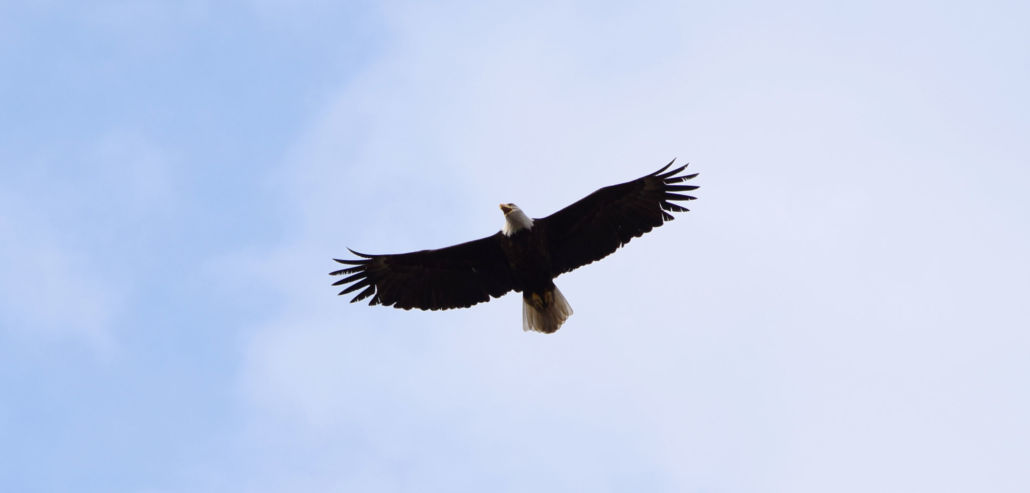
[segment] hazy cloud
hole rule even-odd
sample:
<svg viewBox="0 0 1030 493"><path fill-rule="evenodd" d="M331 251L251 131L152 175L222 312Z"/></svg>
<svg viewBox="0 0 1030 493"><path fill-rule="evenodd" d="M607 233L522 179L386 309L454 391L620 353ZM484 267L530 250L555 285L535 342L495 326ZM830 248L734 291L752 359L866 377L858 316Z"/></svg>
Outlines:
<svg viewBox="0 0 1030 493"><path fill-rule="evenodd" d="M42 336L46 339L78 339L105 352L115 347L114 321L123 307L136 274L128 270L136 242L151 224L166 216L174 204L172 182L165 157L154 145L138 135L113 132L100 137L97 142L58 157L45 151L24 157L4 173L9 184L4 192L2 208L6 211L0 225L3 230L3 271L0 284L4 292L4 326L13 333ZM28 190L40 190L46 193L29 194Z"/></svg>
<svg viewBox="0 0 1030 493"><path fill-rule="evenodd" d="M1010 373L968 365L1016 364L1019 352L990 341L1015 337L1006 321L1028 318L1009 293L1027 292L1028 266L1016 250L1027 246L1022 199L1010 195L1001 209L977 191L1026 176L1012 159L1026 154L1003 134L987 139L1012 152L988 167L991 178L971 176L962 156L994 152L986 141L965 139L960 120L985 121L976 107L940 105L971 97L961 83L936 81L939 58L908 72L901 65L929 53L932 45L867 39L862 33L871 25L905 36L893 23L862 25L842 17L813 21L798 11L658 7L618 17L593 16L583 5L564 3L552 8L513 7L500 13L473 5L446 11L415 7L389 10L388 23L396 28L391 51L334 95L276 177L287 183L288 208L298 217L296 236L281 247L271 268L290 301L280 319L262 326L250 345L245 387L267 420L332 441L340 462L360 456L387 469L341 471L336 478L373 477L383 489L440 488L456 475L455 464L473 460L468 485L618 490L651 479L655 490L866 490L885 481L916 489L974 484L992 473L998 461L1012 464L1011 447L981 442L967 420L991 400L1008 400L995 433L1028 433L1011 421L1030 404L1000 390L1019 385ZM653 171L675 154L702 172L700 198L693 211L604 261L557 280L577 312L556 337L519 333L517 296L460 312L426 313L363 308L319 292L330 255L345 255L345 246L385 252L437 247L494 232L501 222L495 203L511 200L540 217L600 187ZM956 47L954 18L940 16L931 34ZM979 255L1000 246L1007 273L977 264ZM948 430L982 452L946 451ZM967 385L993 377L999 393ZM967 329L973 325L993 335L974 343ZM841 484L858 467L866 480ZM970 55L958 63L980 64Z"/></svg>
<svg viewBox="0 0 1030 493"><path fill-rule="evenodd" d="M63 240L59 226L42 218L34 201L19 197L11 189L3 192L5 198L0 205L6 212L0 223L0 236L7 238L0 247L0 284L3 326L8 335L39 337L45 340L72 339L102 351L111 350L115 339L108 326L120 303L120 294L79 249Z"/></svg>

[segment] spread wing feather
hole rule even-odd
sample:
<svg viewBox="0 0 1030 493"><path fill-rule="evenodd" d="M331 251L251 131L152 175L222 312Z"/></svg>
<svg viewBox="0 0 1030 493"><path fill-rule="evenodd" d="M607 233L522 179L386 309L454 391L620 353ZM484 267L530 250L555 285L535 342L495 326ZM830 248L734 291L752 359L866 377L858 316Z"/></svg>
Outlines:
<svg viewBox="0 0 1030 493"><path fill-rule="evenodd" d="M632 181L602 188L573 204L545 218L535 220L533 228L542 227L546 233L546 241L550 252L553 275L556 276L605 257L635 238L674 218L671 212L685 212L690 210L675 202L694 200L695 197L677 192L689 192L699 187L682 183L693 178L698 174L680 175L687 165L667 171L674 161L653 173Z"/></svg>
<svg viewBox="0 0 1030 493"><path fill-rule="evenodd" d="M467 307L502 295L513 289L512 275L507 260L499 243L499 233L492 236L440 249L389 255L372 255L351 251L358 259L333 259L340 263L351 266L329 273L334 276L348 275L332 284L336 286L346 286L339 294L346 294L361 290L350 302L356 302L371 297L370 305L380 304L397 308L431 310Z"/></svg>

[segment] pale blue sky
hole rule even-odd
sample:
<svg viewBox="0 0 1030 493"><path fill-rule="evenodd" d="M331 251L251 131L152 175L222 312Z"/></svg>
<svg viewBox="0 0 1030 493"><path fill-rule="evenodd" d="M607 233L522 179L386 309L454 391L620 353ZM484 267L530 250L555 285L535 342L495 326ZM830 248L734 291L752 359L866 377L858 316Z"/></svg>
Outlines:
<svg viewBox="0 0 1030 493"><path fill-rule="evenodd" d="M0 490L129 492L460 491L645 491L710 492L1027 491L1030 487L1030 335L1030 198L1030 35L1026 2L712 2L517 2L334 2L317 0L0 2L0 460ZM347 304L329 285L330 258L355 250L395 252L442 246L493 233L503 224L496 203L517 202L530 216L543 216L600 187L649 173L675 156L702 174L694 209L605 260L557 280L576 313L554 336L522 333L517 295L468 310L424 313Z"/></svg>

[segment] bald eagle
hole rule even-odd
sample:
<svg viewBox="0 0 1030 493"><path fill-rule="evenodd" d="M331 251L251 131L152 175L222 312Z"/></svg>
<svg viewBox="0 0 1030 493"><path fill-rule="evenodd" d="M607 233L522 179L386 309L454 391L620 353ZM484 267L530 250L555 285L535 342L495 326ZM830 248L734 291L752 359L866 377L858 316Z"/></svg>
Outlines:
<svg viewBox="0 0 1030 493"><path fill-rule="evenodd" d="M351 303L371 297L370 303L406 309L436 310L468 307L503 295L513 290L523 294L523 330L554 333L572 313L572 308L553 282L557 276L606 257L631 240L674 218L670 212L684 212L689 210L675 202L696 199L680 192L695 190L698 186L677 184L694 178L698 174L680 175L687 165L665 172L675 160L657 171L632 181L602 188L546 218L532 219L513 203L499 204L506 220L500 232L484 238L444 248L400 254L370 255L350 250L358 259L333 259L350 267L330 272L332 276L348 275L332 284L336 286L349 284L338 294L342 295L361 289Z"/></svg>

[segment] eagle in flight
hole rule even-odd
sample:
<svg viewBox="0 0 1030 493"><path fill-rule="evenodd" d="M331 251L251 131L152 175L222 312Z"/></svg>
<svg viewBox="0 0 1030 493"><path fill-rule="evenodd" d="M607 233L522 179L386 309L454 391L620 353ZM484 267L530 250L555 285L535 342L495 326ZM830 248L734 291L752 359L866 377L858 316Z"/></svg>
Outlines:
<svg viewBox="0 0 1030 493"><path fill-rule="evenodd" d="M533 220L513 203L499 204L506 220L500 232L484 238L444 248L399 254L371 255L350 250L358 259L333 259L348 267L329 273L334 276L344 275L333 286L347 285L339 295L361 290L350 302L371 298L369 305L379 304L396 308L430 310L463 308L501 296L511 291L521 292L523 297L523 330L554 333L572 313L572 308L553 282L557 276L606 257L631 240L674 218L671 212L689 211L675 202L694 200L693 196L683 194L699 187L682 183L693 178L698 174L680 175L687 165L666 172L674 160L658 171L628 182L602 188L550 216Z"/></svg>

